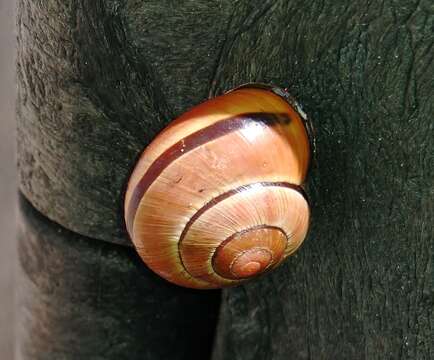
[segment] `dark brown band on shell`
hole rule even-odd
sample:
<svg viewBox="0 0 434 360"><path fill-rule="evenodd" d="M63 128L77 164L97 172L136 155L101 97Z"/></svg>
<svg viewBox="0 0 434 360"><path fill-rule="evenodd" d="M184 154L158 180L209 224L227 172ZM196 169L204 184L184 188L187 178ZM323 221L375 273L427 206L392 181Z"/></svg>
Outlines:
<svg viewBox="0 0 434 360"><path fill-rule="evenodd" d="M234 195L244 191L249 190L258 186L267 187L278 187L289 188L294 190L300 193L306 201L308 201L307 196L302 187L286 182L258 182L244 185L228 191L212 199L196 212L189 220L183 230L180 237L178 244L178 252L180 256L180 261L184 269L189 272L183 260L182 256L182 252L180 248L183 240L191 227L198 218L208 210L222 201ZM224 243L231 240L234 236L242 234L244 230L245 232L257 229L266 228L279 230L283 232L287 237L288 235L280 228L269 225L264 224L246 229L243 230L234 234L223 242L220 246Z"/></svg>
<svg viewBox="0 0 434 360"><path fill-rule="evenodd" d="M128 219L126 224L128 232L132 235L134 220L140 202L145 193L162 172L175 160L198 147L218 138L235 131L239 130L252 123L261 123L265 126L271 126L277 123L289 123L290 119L286 113L277 114L267 113L246 113L219 121L209 126L195 132L189 135L172 145L157 158L151 165L135 187L132 194L128 209L128 213L126 217Z"/></svg>
<svg viewBox="0 0 434 360"><path fill-rule="evenodd" d="M258 186L265 187L280 187L289 188L298 191L307 201L307 197L303 189L299 186L286 182L259 182L243 185L234 189L232 189L212 199L196 212L189 220L184 228L182 233L180 237L179 246L190 228L193 224L201 215L214 206L224 200L234 195L253 188Z"/></svg>

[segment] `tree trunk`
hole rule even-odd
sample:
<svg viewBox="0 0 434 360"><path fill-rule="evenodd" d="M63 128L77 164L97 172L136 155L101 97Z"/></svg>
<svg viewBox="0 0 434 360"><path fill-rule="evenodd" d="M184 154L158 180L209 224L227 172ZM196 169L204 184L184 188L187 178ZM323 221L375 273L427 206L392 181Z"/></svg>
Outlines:
<svg viewBox="0 0 434 360"><path fill-rule="evenodd" d="M188 1L171 7L174 12L168 10L168 2L157 0L148 2L111 0L50 1L19 0L18 13L18 74L19 170L21 190L37 209L53 220L74 231L93 238L130 245L124 229L122 206L125 184L140 152L169 121L191 106L207 97L224 35L224 30L231 8L229 0L225 6L207 1ZM217 22L215 17L224 19Z"/></svg>
<svg viewBox="0 0 434 360"><path fill-rule="evenodd" d="M275 29L267 43L255 49L259 53L279 54L268 59L290 81L292 92L301 100L314 122L317 148L308 186L313 211L310 235L302 249L281 268L269 276L240 288L225 291L214 360L285 359L434 359L434 131L433 120L434 86L433 36L434 10L432 1L357 2L312 2L290 1L276 5L230 48L234 59L254 38L257 44L269 35L266 29L274 25ZM247 56L230 68L246 68L244 61L255 62L257 57Z"/></svg>
<svg viewBox="0 0 434 360"><path fill-rule="evenodd" d="M35 210L26 200L22 199L19 238L19 270L17 278L19 299L18 326L18 358L31 360L48 359L150 359L207 359L210 354L218 304L215 292L196 292L192 290L172 286L145 268L133 249L95 241L71 232L48 220ZM198 328L201 334L198 338Z"/></svg>
<svg viewBox="0 0 434 360"><path fill-rule="evenodd" d="M123 191L130 172L140 152L166 123L198 102L246 82L272 83L286 88L303 104L315 127L316 150L307 188L312 208L311 232L302 248L277 271L241 287L225 291L214 359L434 359L434 256L433 223L434 129L432 120L434 97L433 43L434 9L431 0L374 2L358 1L240 1L98 0L61 1L18 0L18 110L20 189L41 213L65 227L87 237L130 246L122 220Z"/></svg>
<svg viewBox="0 0 434 360"><path fill-rule="evenodd" d="M170 24L167 36L157 28L166 9L158 1L148 2L99 0L61 1L18 0L18 47L17 62L18 97L17 101L19 182L21 191L41 214L76 234L70 233L44 219L31 216L23 222L19 249L23 273L19 298L24 303L19 312L28 316L21 317L20 352L25 359L93 358L116 359L175 359L208 358L216 322L220 292L203 293L184 290L156 278L132 253L132 249L117 247L121 245L132 246L123 226L122 209L124 187L132 167L142 149L171 118L193 102L206 96L207 84L202 83L198 66L203 54L219 47L207 37L198 42L206 45L199 54L186 48L180 53L167 50L168 41L186 38L191 25L184 22L189 10L185 9L176 17L166 16ZM173 53L171 67L160 59L164 53ZM218 6L203 5L203 14ZM195 61L183 61L193 53L197 55ZM198 78L189 76L195 68ZM97 240L119 244L110 246ZM214 61L210 58L208 68L212 67Z"/></svg>

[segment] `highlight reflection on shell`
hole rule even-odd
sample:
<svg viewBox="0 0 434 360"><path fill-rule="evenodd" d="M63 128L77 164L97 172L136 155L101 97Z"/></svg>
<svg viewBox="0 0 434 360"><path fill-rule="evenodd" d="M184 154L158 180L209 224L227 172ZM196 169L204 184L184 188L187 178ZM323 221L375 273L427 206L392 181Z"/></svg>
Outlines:
<svg viewBox="0 0 434 360"><path fill-rule="evenodd" d="M200 104L184 114L165 128L145 150L137 164L129 181L125 201L125 218L128 231L140 256L151 269L173 283L191 288L214 288L231 286L262 273L276 266L299 247L306 235L309 221L309 208L304 193L300 187L305 179L310 159L309 139L302 119L296 108L270 88L243 87Z"/></svg>

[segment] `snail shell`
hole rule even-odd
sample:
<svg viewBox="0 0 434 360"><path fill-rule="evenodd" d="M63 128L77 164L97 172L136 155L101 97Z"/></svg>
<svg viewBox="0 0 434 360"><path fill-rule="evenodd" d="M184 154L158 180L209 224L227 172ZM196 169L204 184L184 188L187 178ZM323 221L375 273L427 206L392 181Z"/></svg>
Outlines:
<svg viewBox="0 0 434 360"><path fill-rule="evenodd" d="M217 288L231 286L270 270L298 248L306 236L309 220L309 206L301 185L305 179L310 159L310 149L308 135L298 108L280 89L251 86L246 86L232 91L203 103L186 112L164 129L144 151L129 180L125 200L125 219L128 232L141 258L154 271L167 280L182 286L194 288Z"/></svg>

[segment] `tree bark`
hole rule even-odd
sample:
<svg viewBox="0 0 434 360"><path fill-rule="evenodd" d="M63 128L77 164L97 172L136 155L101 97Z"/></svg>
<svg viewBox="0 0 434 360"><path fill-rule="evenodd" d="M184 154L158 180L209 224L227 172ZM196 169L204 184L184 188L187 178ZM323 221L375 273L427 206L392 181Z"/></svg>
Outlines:
<svg viewBox="0 0 434 360"><path fill-rule="evenodd" d="M256 63L261 53L276 54L260 64L272 63L291 85L291 91L301 100L315 125L317 150L308 186L313 215L310 234L301 250L280 269L264 278L242 287L225 291L214 360L255 359L434 359L434 128L433 124L434 84L433 38L434 10L432 1L345 2L341 1L311 2L278 2L231 46L231 66L226 68L248 68L246 63ZM254 56L240 56L254 40L257 45ZM266 45L263 40L271 33Z"/></svg>
<svg viewBox="0 0 434 360"><path fill-rule="evenodd" d="M215 66L224 36L224 30L231 8L229 0L220 4L207 1L185 1L176 5L169 1L82 0L78 1L51 0L47 1L18 0L18 85L19 174L21 190L37 209L53 220L74 231L93 238L124 244L131 244L125 233L122 214L123 194L127 179L140 153L159 131L174 117L207 97ZM172 11L167 11L169 3Z"/></svg>
<svg viewBox="0 0 434 360"><path fill-rule="evenodd" d="M118 0L43 1L19 0L18 100L20 189L39 211L67 228L92 238L129 245L123 226L122 213L123 189L138 154L164 125L194 104L249 81L271 83L284 87L302 103L315 128L316 150L307 188L312 204L312 227L302 249L277 271L242 287L225 291L214 359L427 359L434 358L434 269L433 210L434 196L434 129L432 120L434 97L433 43L434 9L431 0L407 1L265 1L154 1Z"/></svg>
<svg viewBox="0 0 434 360"><path fill-rule="evenodd" d="M215 292L198 292L173 286L155 275L145 268L133 249L116 246L103 242L97 242L71 232L48 220L35 210L26 200L22 199L19 239L19 270L17 275L19 300L18 315L18 358L32 360L45 359L150 359L209 359L219 302Z"/></svg>
<svg viewBox="0 0 434 360"><path fill-rule="evenodd" d="M175 359L207 358L215 327L220 292L203 293L180 289L157 278L132 254L133 250L105 244L96 240L131 246L124 228L122 205L124 188L130 172L139 154L160 129L182 110L206 96L208 84L203 81L203 74L213 67L213 55L206 61L201 60L219 49L218 42L221 31L216 31L215 42L208 36L203 37L199 29L213 22L210 16L219 8L217 4L200 3L195 43L199 45L196 49L187 35L192 34L191 23L186 23L185 18L196 5L179 7L176 17L165 14L167 7L158 1L86 0L18 0L17 19L18 44L17 63L18 96L17 101L19 182L21 191L41 214L63 226L58 227L28 210L22 229L19 249L23 271L20 298L23 302L19 343L23 358L34 358ZM187 44L178 48L176 42Z"/></svg>

